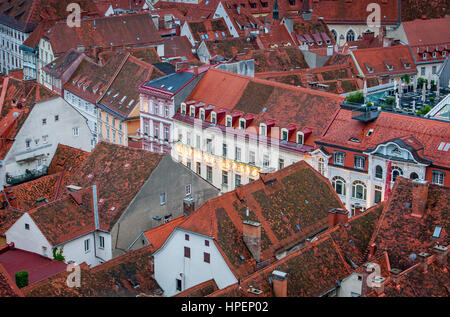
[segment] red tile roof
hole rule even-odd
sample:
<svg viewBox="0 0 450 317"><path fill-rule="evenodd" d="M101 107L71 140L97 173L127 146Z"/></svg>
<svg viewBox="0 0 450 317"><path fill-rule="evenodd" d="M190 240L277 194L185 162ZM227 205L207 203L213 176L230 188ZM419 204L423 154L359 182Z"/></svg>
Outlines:
<svg viewBox="0 0 450 317"><path fill-rule="evenodd" d="M164 39L164 58L168 58L184 56L189 60L196 60L196 58L192 52L192 46L186 36L172 36Z"/></svg>
<svg viewBox="0 0 450 317"><path fill-rule="evenodd" d="M445 16L450 14L450 7L448 1L449 0L401 0L401 9L402 21L409 21L421 18L425 18L429 19L434 18L441 18Z"/></svg>
<svg viewBox="0 0 450 317"><path fill-rule="evenodd" d="M63 54L72 48L83 46L86 54L94 56L102 49L125 47L142 46L163 43L149 14L147 13L138 13L136 14L131 14L98 18L90 18L81 20L81 27L69 27L66 22L59 22L47 32L46 31L45 36L51 43L53 52L55 56Z"/></svg>
<svg viewBox="0 0 450 317"><path fill-rule="evenodd" d="M202 36L207 36L207 39L225 38L223 34L225 34L225 37L231 37L229 30L223 18L217 18L219 19L204 20L188 21L186 22L190 30L195 42L199 43L203 40Z"/></svg>
<svg viewBox="0 0 450 317"><path fill-rule="evenodd" d="M450 230L449 216L449 211L450 188L431 184L427 185L415 184L413 181L400 177L396 181L382 214L378 225L369 244L375 244L377 250L388 252L391 267L404 270L418 262L419 253L424 252L434 254L433 248L437 243L447 247L449 235L448 234ZM423 217L418 216L413 212L423 203L424 204ZM432 237L437 226L442 227L439 237ZM424 186L424 192L418 195L418 189Z"/></svg>
<svg viewBox="0 0 450 317"><path fill-rule="evenodd" d="M67 145L59 144L57 148L48 169L48 174L58 173L64 171L74 171L78 169L82 165L89 155L90 153L77 148L72 147Z"/></svg>
<svg viewBox="0 0 450 317"><path fill-rule="evenodd" d="M146 63L151 64L161 62L161 60L157 52L155 47L144 47L140 48L135 48L125 50L128 51L133 56ZM114 56L118 53L115 51L104 51L99 54L99 59L101 64L104 65Z"/></svg>
<svg viewBox="0 0 450 317"><path fill-rule="evenodd" d="M23 297L23 293L21 291L17 286L12 278L11 278L6 270L0 262L0 297Z"/></svg>
<svg viewBox="0 0 450 317"><path fill-rule="evenodd" d="M323 143L341 146L361 151L369 149L375 149L377 145L391 140L413 136L423 147L423 152L419 152L420 156L432 160L434 165L446 167L450 167L450 161L447 152L438 150L441 143L449 141L450 129L448 123L412 116L403 115L389 112L382 111L376 121L366 124L358 120L352 119L352 111L340 108L339 112L331 122L329 127L318 141ZM361 143L350 142L350 138L357 138ZM373 128L373 132L369 137L366 133ZM397 124L401 121L401 125Z"/></svg>
<svg viewBox="0 0 450 317"><path fill-rule="evenodd" d="M178 227L214 238L215 242L231 269L237 276L244 277L255 271L255 261L243 241L243 220L249 220L261 223L261 260L273 261L275 254L300 242L309 236L317 233L328 226L328 211L334 208L342 208L342 204L327 180L303 160L275 173L261 175L260 179L206 202ZM249 207L249 217L245 214Z"/></svg>
<svg viewBox="0 0 450 317"><path fill-rule="evenodd" d="M68 70L72 68L74 64L81 59L87 58L84 54L75 49L70 49L64 54L60 56L50 63L44 66L42 69L47 72L51 75L57 78L61 78Z"/></svg>
<svg viewBox="0 0 450 317"><path fill-rule="evenodd" d="M185 216L181 216L169 222L159 226L146 231L143 233L151 246L153 250L158 250L164 243L170 235L176 226L183 222L186 218Z"/></svg>
<svg viewBox="0 0 450 317"><path fill-rule="evenodd" d="M260 33L257 37L257 42L260 49L266 49L280 47L291 47L295 46L295 42L290 35L289 32L284 24L272 23L269 27L269 33Z"/></svg>
<svg viewBox="0 0 450 317"><path fill-rule="evenodd" d="M238 111L244 116L248 114L255 115L250 126L257 127L259 123L274 120L277 127L286 128L290 125L295 125L299 131L307 128L312 130L312 137L306 139L306 144L312 144L313 138L321 134L337 111L344 100L341 96L309 89L300 88L278 83L235 74L212 68L207 72L187 99L187 103L203 102L206 106L211 105L215 106L214 111L222 109L229 114ZM225 118L218 120L218 125L225 125ZM290 141L295 140L295 133L289 136ZM178 118L183 115L177 114Z"/></svg>
<svg viewBox="0 0 450 317"><path fill-rule="evenodd" d="M214 280L214 279L205 282L197 285L175 295L175 297L204 297L209 295L215 292L219 289L217 285Z"/></svg>
<svg viewBox="0 0 450 317"><path fill-rule="evenodd" d="M442 19L420 20L416 20L403 23L403 27L416 63L423 62L443 62L445 59L442 52L446 52L447 57L450 53L450 18L440 18ZM433 58L433 52L436 52L436 58ZM426 54L426 59L422 56Z"/></svg>
<svg viewBox="0 0 450 317"><path fill-rule="evenodd" d="M354 57L361 70L365 76L397 76L405 74L414 74L418 72L411 54L410 48L406 45L397 45L399 46L362 49L359 49L352 51Z"/></svg>
<svg viewBox="0 0 450 317"><path fill-rule="evenodd" d="M81 264L81 287L67 287L67 278L70 272L63 272L46 279L23 288L24 296L31 297L125 297L148 296L154 296L161 293L160 288L154 278L150 266L150 259L151 253L150 248L143 248L138 250L129 252L105 263L97 266L93 268L89 268L85 263Z"/></svg>
<svg viewBox="0 0 450 317"><path fill-rule="evenodd" d="M24 270L29 273L29 284L42 280L48 277L66 270L67 265L64 263L59 261L53 260L38 254L10 247L7 247L0 251L0 261L11 277L14 277L17 272Z"/></svg>

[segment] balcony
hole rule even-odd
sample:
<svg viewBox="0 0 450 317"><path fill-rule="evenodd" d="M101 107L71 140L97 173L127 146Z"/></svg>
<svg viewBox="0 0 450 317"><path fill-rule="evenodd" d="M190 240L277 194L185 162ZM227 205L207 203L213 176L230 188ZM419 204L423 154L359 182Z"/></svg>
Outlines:
<svg viewBox="0 0 450 317"><path fill-rule="evenodd" d="M29 170L24 174L16 176L12 176L6 175L6 183L10 185L16 185L32 180L36 179L42 176L47 175L48 170L48 166L43 166L43 167L39 169Z"/></svg>

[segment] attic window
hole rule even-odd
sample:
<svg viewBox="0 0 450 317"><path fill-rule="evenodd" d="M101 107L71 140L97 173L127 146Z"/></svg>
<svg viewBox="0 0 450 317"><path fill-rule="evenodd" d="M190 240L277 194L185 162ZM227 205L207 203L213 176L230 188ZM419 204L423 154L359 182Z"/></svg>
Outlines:
<svg viewBox="0 0 450 317"><path fill-rule="evenodd" d="M371 136L374 131L373 129L370 129L367 134L367 136Z"/></svg>
<svg viewBox="0 0 450 317"><path fill-rule="evenodd" d="M436 239L439 239L441 233L442 227L438 226L436 226L433 234L432 237Z"/></svg>
<svg viewBox="0 0 450 317"><path fill-rule="evenodd" d="M113 211L117 208L114 206L110 208L110 211Z"/></svg>
<svg viewBox="0 0 450 317"><path fill-rule="evenodd" d="M91 174L90 174L86 177L91 178L94 176Z"/></svg>
<svg viewBox="0 0 450 317"><path fill-rule="evenodd" d="M388 63L385 64L388 70L391 71L394 69L393 65L391 64L386 64Z"/></svg>
<svg viewBox="0 0 450 317"><path fill-rule="evenodd" d="M443 151L448 152L450 148L450 143L442 142L441 142L438 148L439 151Z"/></svg>
<svg viewBox="0 0 450 317"><path fill-rule="evenodd" d="M358 139L354 137L352 137L348 140L351 142L359 143L362 142Z"/></svg>
<svg viewBox="0 0 450 317"><path fill-rule="evenodd" d="M127 97L128 96L124 96L121 100L120 103L123 103Z"/></svg>

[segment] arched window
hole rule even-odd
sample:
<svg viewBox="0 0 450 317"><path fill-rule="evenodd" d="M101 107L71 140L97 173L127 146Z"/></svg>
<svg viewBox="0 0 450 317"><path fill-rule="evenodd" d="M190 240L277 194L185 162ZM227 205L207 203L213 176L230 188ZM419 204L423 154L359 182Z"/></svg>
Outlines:
<svg viewBox="0 0 450 317"><path fill-rule="evenodd" d="M417 173L413 172L410 174L410 179L415 180L413 179L418 179L419 177Z"/></svg>
<svg viewBox="0 0 450 317"><path fill-rule="evenodd" d="M299 144L303 144L304 142L304 134L301 132L297 132L297 143Z"/></svg>
<svg viewBox="0 0 450 317"><path fill-rule="evenodd" d="M396 166L395 166L393 167L392 168L392 182L396 182L395 181L398 176L402 176L403 174L403 173L402 169Z"/></svg>
<svg viewBox="0 0 450 317"><path fill-rule="evenodd" d="M352 185L352 198L358 198L356 199L366 200L367 192L367 188L365 184L363 182L359 181L354 181Z"/></svg>
<svg viewBox="0 0 450 317"><path fill-rule="evenodd" d="M382 179L383 177L383 168L381 166L377 165L375 169L375 177L379 179Z"/></svg>
<svg viewBox="0 0 450 317"><path fill-rule="evenodd" d="M332 183L333 187L338 194L341 195L346 195L346 184L345 180L342 177L336 176L332 179Z"/></svg>
<svg viewBox="0 0 450 317"><path fill-rule="evenodd" d="M338 37L336 30L332 29L334 30L331 30L331 32L335 40L337 41Z"/></svg>
<svg viewBox="0 0 450 317"><path fill-rule="evenodd" d="M325 162L323 158L319 158L318 161L318 170L320 174L324 175L325 173Z"/></svg>
<svg viewBox="0 0 450 317"><path fill-rule="evenodd" d="M281 140L284 141L288 141L288 130L283 128L282 130L281 128Z"/></svg>
<svg viewBox="0 0 450 317"><path fill-rule="evenodd" d="M349 42L354 41L355 39L355 34L353 30L349 30L347 33L346 37L346 41Z"/></svg>

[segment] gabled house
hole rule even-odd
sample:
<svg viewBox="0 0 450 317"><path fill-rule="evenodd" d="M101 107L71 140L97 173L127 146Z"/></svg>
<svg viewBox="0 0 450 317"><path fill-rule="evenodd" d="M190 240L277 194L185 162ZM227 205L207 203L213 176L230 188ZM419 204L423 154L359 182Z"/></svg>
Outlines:
<svg viewBox="0 0 450 317"><path fill-rule="evenodd" d="M45 200L46 194L44 190L52 187L44 186L38 203L28 204L23 207L22 214L9 228L5 234L8 243L14 242L16 248L51 257L54 249L62 251L66 263L73 261L79 264L85 262L91 266L96 266L126 252L139 233L169 221L184 214L184 199L188 198L192 206L202 204L205 200L217 196L218 190L181 165L173 162L170 157L104 142L100 142L76 171L69 173L69 177L57 181L57 195L50 195L50 199ZM16 211L25 204L16 204Z"/></svg>
<svg viewBox="0 0 450 317"><path fill-rule="evenodd" d="M205 20L187 21L183 24L180 35L187 37L192 46L196 48L203 40L216 39L221 39L231 37L230 31L229 31L224 19L222 18L216 18L218 19Z"/></svg>
<svg viewBox="0 0 450 317"><path fill-rule="evenodd" d="M0 264L0 297L23 297L23 293L22 292L17 286L13 280L5 269L1 263Z"/></svg>
<svg viewBox="0 0 450 317"><path fill-rule="evenodd" d="M57 148L59 143L65 144L79 148L85 151L89 151L95 146L94 137L89 128L86 119L61 97L54 98L39 102L34 105L15 137L15 140L4 159L1 171L2 175L2 184L14 185L46 174L48 167Z"/></svg>
<svg viewBox="0 0 450 317"><path fill-rule="evenodd" d="M216 10L214 13L214 18L223 18L228 28L230 33L233 37L237 37L248 36L251 32L258 33L259 31L259 27L263 24L247 11L244 7L239 4L224 0L218 3Z"/></svg>
<svg viewBox="0 0 450 317"><path fill-rule="evenodd" d="M297 250L302 249L307 239L311 239L329 227L328 215L330 210L341 215L347 214L338 198L327 180L305 162L299 162L275 173L261 175L260 179L216 198L209 200L175 228L163 245L153 254L155 279L164 291L164 296L171 296L212 279L221 290L283 258L288 257Z"/></svg>
<svg viewBox="0 0 450 317"><path fill-rule="evenodd" d="M210 68L199 82L188 98L183 103L174 117L174 134L179 140L172 149L172 158L182 163L225 192L257 179L260 172L278 170L304 159L323 173L323 170L312 157L315 145L314 140L325 132L330 121L340 108L344 98L338 95L235 74L214 68Z"/></svg>

